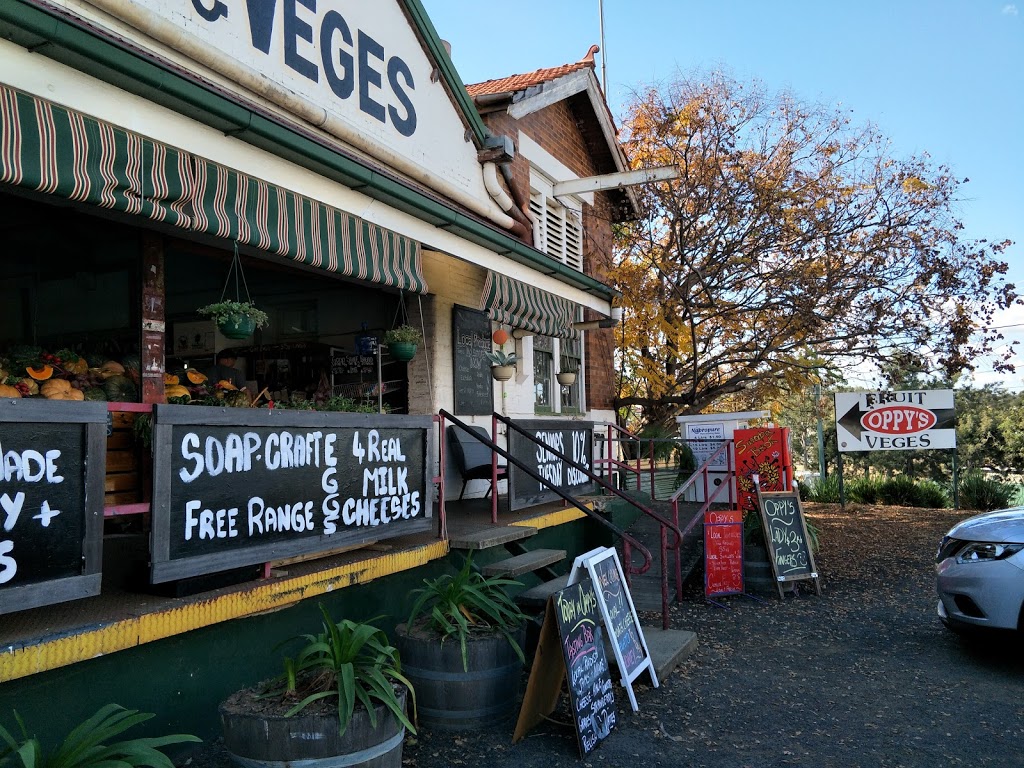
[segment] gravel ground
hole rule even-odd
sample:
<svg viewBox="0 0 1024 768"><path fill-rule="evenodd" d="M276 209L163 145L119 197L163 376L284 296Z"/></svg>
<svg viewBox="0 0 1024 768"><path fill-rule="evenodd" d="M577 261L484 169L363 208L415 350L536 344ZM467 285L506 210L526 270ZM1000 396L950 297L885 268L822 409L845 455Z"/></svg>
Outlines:
<svg viewBox="0 0 1024 768"><path fill-rule="evenodd" d="M632 713L625 692L616 687L619 720L613 734L582 761L565 704L517 745L510 744L514 723L462 735L424 731L406 741L403 763L413 768L439 768L462 765L495 768L554 768L558 766L705 766L709 768L804 766L823 768L972 765L1024 766L1024 644L1016 637L963 641L944 628L935 617L933 558L940 536L966 513L885 507L806 505L806 513L821 530L822 550L817 558L823 593L820 597L807 587L781 601L776 595L761 602L742 597L726 597L727 610L704 603L699 583L688 584L687 600L672 609L672 626L697 632L699 648L656 689L644 684L636 689L641 711ZM218 745L209 745L190 768L224 768L228 763ZM648 615L644 623L661 623L658 616Z"/></svg>

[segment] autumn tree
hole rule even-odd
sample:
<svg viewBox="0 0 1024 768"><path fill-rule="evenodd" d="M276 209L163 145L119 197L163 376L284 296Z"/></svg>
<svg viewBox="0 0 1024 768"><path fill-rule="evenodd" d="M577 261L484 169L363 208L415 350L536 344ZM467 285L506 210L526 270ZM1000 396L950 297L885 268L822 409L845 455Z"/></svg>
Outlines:
<svg viewBox="0 0 1024 768"><path fill-rule="evenodd" d="M992 352L999 335L988 329L994 312L1019 300L1013 286L1005 282L1006 264L998 258L1011 243L964 240L956 211L963 182L928 157L893 158L888 141L873 125L857 126L843 111L805 104L787 94L767 95L759 85L742 84L722 74L677 81L636 95L624 121L624 137L635 167L679 165L680 179L637 187L643 218L619 229L614 282L624 295L625 315L621 331L619 404L623 412L640 409L643 424L669 424L678 413L694 413L730 398L732 407L760 406L783 390L805 386L822 373L865 361L882 361L896 352L912 355L946 376L972 369L976 357ZM1010 370L1010 352L994 362L997 369Z"/></svg>

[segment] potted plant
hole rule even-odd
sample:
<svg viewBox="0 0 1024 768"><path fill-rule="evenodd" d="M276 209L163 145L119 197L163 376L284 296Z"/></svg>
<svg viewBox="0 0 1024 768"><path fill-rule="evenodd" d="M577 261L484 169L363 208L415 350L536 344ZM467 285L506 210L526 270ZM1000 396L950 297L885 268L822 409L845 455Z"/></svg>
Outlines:
<svg viewBox="0 0 1024 768"><path fill-rule="evenodd" d="M21 739L16 738L0 725L0 765L15 765L15 759L25 768L110 768L114 766L148 766L152 768L174 768L174 764L159 748L186 742L201 742L196 736L184 734L110 741L133 726L151 719L154 715L124 708L116 704L107 704L72 730L56 750L45 753L38 738L29 735L24 723L15 711L15 718L22 732Z"/></svg>
<svg viewBox="0 0 1024 768"><path fill-rule="evenodd" d="M413 592L415 599L407 622L396 627L396 641L405 663L404 672L416 687L419 723L448 730L481 728L514 716L524 658L522 647L525 640L525 617L504 589L519 583L500 577L486 577L473 568L470 557L459 572L424 581L424 587Z"/></svg>
<svg viewBox="0 0 1024 768"><path fill-rule="evenodd" d="M237 692L219 706L225 746L236 762L246 766L297 764L400 766L405 730L416 731L405 712L407 693L412 696L415 712L415 694L409 681L402 673L398 650L391 645L385 633L372 624L345 620L334 622L322 605L323 627L320 633L297 638L304 642L296 657L285 658L283 676Z"/></svg>
<svg viewBox="0 0 1024 768"><path fill-rule="evenodd" d="M556 375L556 379L561 386L571 386L575 383L578 373L578 362L576 358L562 356L560 359L559 371Z"/></svg>
<svg viewBox="0 0 1024 768"><path fill-rule="evenodd" d="M390 355L398 361L408 361L414 358L418 346L423 340L422 333L412 325L401 325L386 332L384 336L384 342L388 347Z"/></svg>
<svg viewBox="0 0 1024 768"><path fill-rule="evenodd" d="M494 351L485 353L492 365L491 372L494 379L498 381L506 381L512 378L515 372L515 365L517 358L515 353L506 353L502 348Z"/></svg>
<svg viewBox="0 0 1024 768"><path fill-rule="evenodd" d="M265 327L269 321L267 313L258 309L249 301L222 300L197 309L197 313L208 317L216 322L219 330L225 337L233 339L243 339L251 336L255 329Z"/></svg>

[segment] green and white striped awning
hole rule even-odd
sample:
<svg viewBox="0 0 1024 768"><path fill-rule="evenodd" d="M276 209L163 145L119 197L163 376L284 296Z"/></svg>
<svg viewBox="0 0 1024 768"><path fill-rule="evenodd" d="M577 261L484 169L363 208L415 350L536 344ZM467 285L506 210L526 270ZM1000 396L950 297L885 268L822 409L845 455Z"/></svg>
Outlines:
<svg viewBox="0 0 1024 768"><path fill-rule="evenodd" d="M579 306L570 301L504 275L489 271L485 283L481 299L481 309L486 310L491 319L497 322L546 336L567 338L577 336L578 332L571 327L578 319Z"/></svg>
<svg viewBox="0 0 1024 768"><path fill-rule="evenodd" d="M218 236L331 272L421 294L427 292L418 242L320 202L228 168L211 161L13 89L0 84L0 182L112 210L137 215L192 231Z"/></svg>

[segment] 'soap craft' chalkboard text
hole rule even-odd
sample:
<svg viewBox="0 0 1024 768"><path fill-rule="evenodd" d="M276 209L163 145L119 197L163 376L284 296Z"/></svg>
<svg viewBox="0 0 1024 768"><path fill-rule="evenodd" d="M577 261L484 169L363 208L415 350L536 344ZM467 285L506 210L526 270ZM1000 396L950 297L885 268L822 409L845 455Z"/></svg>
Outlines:
<svg viewBox="0 0 1024 768"><path fill-rule="evenodd" d="M202 424L161 425L159 419L175 412L157 408L158 447L154 465L159 466L167 450L167 494L159 494L155 517L165 532L154 548L153 580L163 580L337 548L429 528L430 506L426 485L426 418L391 416L385 420L390 426L370 426L383 420L324 414L274 417L278 423L288 418L308 424L227 426ZM331 422L354 423L360 426L336 426Z"/></svg>

